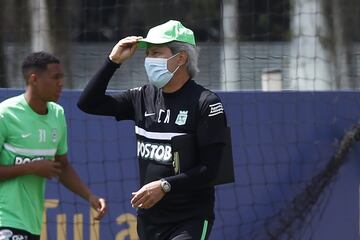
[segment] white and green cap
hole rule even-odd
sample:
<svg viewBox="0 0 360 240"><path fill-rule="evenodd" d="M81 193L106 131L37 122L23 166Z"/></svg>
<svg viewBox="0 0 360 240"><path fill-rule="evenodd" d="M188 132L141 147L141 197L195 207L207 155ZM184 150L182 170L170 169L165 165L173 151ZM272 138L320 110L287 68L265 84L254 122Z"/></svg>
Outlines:
<svg viewBox="0 0 360 240"><path fill-rule="evenodd" d="M146 37L138 41L138 48L147 48L147 44L162 44L174 41L184 42L195 46L195 39L193 31L183 26L179 21L174 20L170 20L163 24L154 27L150 29Z"/></svg>

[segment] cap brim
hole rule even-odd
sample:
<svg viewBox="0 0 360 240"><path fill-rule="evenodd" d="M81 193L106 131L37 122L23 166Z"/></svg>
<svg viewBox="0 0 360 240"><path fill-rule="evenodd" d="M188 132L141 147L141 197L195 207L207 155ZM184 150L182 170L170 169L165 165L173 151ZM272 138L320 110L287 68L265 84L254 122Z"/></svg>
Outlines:
<svg viewBox="0 0 360 240"><path fill-rule="evenodd" d="M137 43L137 47L143 49L147 48L147 42L139 41Z"/></svg>
<svg viewBox="0 0 360 240"><path fill-rule="evenodd" d="M142 39L138 40L137 47L140 48L144 49L148 47L149 44L156 44L158 45L167 43L172 41L174 40L158 39L157 40L144 38L145 39Z"/></svg>

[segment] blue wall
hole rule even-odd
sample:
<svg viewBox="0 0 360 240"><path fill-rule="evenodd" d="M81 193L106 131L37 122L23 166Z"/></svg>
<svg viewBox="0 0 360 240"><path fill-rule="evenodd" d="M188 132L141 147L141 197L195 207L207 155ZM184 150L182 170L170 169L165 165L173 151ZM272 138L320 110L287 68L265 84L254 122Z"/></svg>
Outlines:
<svg viewBox="0 0 360 240"><path fill-rule="evenodd" d="M338 143L345 131L360 120L360 92L285 92L277 93L265 92L220 92L232 131L236 179L235 183L217 187L216 220L211 239L249 239L261 229L265 219L272 216L282 208L309 183L311 177L323 168L337 148ZM78 232L83 232L83 239L96 239L98 235L103 239L128 239L135 231L133 218L136 214L130 205L131 192L137 189L138 178L135 143L134 126L130 121L117 122L112 118L87 115L77 109L76 104L79 95L79 91L64 91L60 103L64 106L68 120L69 134L69 158L85 182L99 195L106 197L110 209L109 213L99 225L88 229L92 223L89 219L89 207L86 202L76 196L54 181L48 181L46 198L54 200L52 208L47 209L47 239L60 239L66 233L65 239L80 239ZM359 158L360 148L358 142L350 152L347 163L342 168L309 214L310 218L303 224L304 228L293 232L293 239L321 239L334 240L343 239L350 240L359 238L359 189L360 167ZM17 90L3 89L0 93L0 100L22 92ZM74 224L74 215L83 218L83 224ZM67 224L60 224L65 219Z"/></svg>

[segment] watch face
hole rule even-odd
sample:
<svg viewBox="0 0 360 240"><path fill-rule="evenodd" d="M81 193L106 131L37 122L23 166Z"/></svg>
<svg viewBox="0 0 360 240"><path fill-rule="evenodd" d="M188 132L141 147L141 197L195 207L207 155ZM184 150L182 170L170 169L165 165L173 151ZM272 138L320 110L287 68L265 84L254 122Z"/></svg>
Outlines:
<svg viewBox="0 0 360 240"><path fill-rule="evenodd" d="M171 190L171 186L170 185L167 181L163 181L161 184L162 188L163 188L164 192L169 192Z"/></svg>

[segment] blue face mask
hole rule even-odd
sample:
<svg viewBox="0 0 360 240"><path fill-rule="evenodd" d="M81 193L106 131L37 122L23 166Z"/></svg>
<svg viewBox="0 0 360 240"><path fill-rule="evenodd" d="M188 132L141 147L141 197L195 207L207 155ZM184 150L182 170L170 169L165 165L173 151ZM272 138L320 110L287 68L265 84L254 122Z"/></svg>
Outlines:
<svg viewBox="0 0 360 240"><path fill-rule="evenodd" d="M176 54L171 57L167 59L163 58L154 58L146 57L144 63L146 72L148 76L149 82L154 85L158 88L161 88L165 86L172 78L174 74L178 69L180 66L177 67L174 71L175 72L170 72L167 67L167 61L176 56L178 54Z"/></svg>

